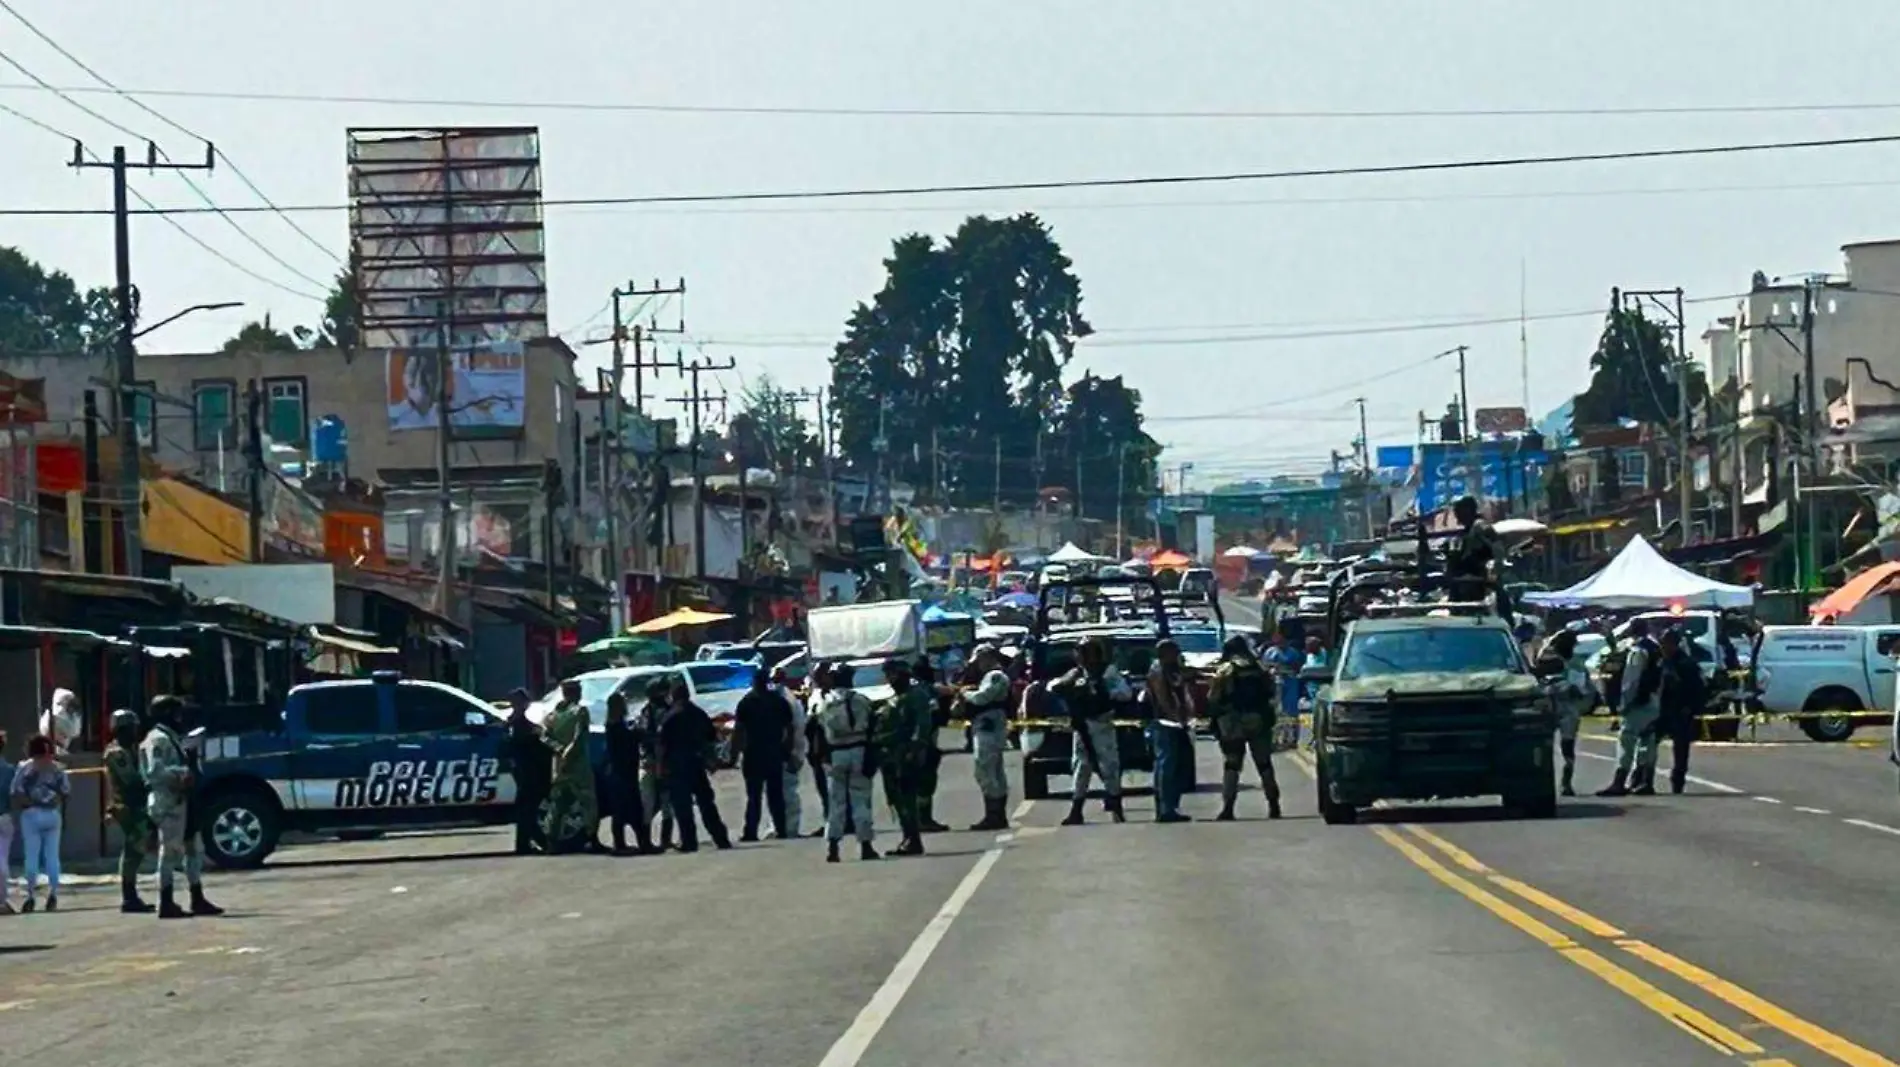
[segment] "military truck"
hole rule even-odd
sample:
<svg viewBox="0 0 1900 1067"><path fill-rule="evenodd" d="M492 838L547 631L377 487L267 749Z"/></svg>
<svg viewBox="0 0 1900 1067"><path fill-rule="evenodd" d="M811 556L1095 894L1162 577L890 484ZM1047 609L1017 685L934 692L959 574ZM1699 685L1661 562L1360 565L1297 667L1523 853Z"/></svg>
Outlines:
<svg viewBox="0 0 1900 1067"><path fill-rule="evenodd" d="M1322 820L1331 825L1353 824L1360 810L1382 800L1434 800L1497 795L1508 809L1530 818L1550 818L1556 813L1555 748L1556 710L1550 697L1533 674L1507 622L1477 605L1450 605L1440 602L1381 611L1377 606L1348 626L1343 644L1330 666L1307 669L1301 676L1320 685L1315 698L1314 728L1317 800Z"/></svg>

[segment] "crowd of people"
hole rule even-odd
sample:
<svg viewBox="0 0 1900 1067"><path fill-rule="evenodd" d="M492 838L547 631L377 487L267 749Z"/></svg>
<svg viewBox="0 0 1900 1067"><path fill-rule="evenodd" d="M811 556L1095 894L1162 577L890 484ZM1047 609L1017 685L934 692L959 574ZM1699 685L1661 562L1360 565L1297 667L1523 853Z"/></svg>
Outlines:
<svg viewBox="0 0 1900 1067"><path fill-rule="evenodd" d="M121 911L170 919L224 914L204 893L202 855L192 819L191 797L197 771L197 756L182 730L183 701L164 694L152 700L145 718L127 708L115 711L111 719L112 740L102 755L108 787L107 816L120 830ZM58 911L61 884L60 853L65 810L73 791L63 759L79 728L77 702L70 690L59 689L41 720L41 732L28 739L25 761L16 765L6 760L7 737L0 732L0 795L7 803L0 815L0 914L13 914L9 860L13 836L21 837L24 866L24 894L17 912ZM157 849L160 903L151 906L138 893L137 876L144 857ZM188 885L189 907L180 907L174 896L176 873L182 867ZM47 891L42 905L38 892L43 875Z"/></svg>
<svg viewBox="0 0 1900 1067"><path fill-rule="evenodd" d="M851 665L815 663L805 697L793 689L782 672L760 673L736 708L730 745L744 782L744 812L738 842L758 841L766 818L777 840L803 837L801 784L808 773L823 806L823 824L809 835L826 839L826 862L840 862L846 838L856 839L860 860L878 859L875 793L880 782L899 839L890 856L924 855L924 835L949 829L934 814L940 759L937 731L946 720L967 723L983 814L968 830L1001 831L1010 828L1004 756L1015 680L1008 659L996 647L983 644L956 678L939 684L927 663L892 659L882 665L890 697L874 702L856 687ZM576 681L563 684L560 703L538 727L528 718L529 694L520 690L511 696L510 759L518 791L515 849L518 853L588 852L633 855L698 851L701 826L718 849L735 843L710 780L718 731L682 681L651 681L637 710L617 691L604 701L604 743L598 753L589 745L593 716ZM1275 643L1263 661L1247 638L1229 639L1210 684L1208 710L1223 757L1221 820L1232 820L1243 767L1251 755L1273 818L1280 818L1280 797L1271 762L1281 715L1298 716L1298 669L1308 655ZM1099 778L1110 818L1124 822L1115 720L1126 715L1135 693L1099 641L1082 645L1075 668L1044 684L1050 702L1075 734L1071 769L1074 799L1064 825L1082 824L1088 789ZM1182 763L1191 759L1194 707L1178 645L1163 639L1147 679L1149 735L1156 752L1157 822L1189 822L1180 808ZM603 814L611 837L600 838Z"/></svg>

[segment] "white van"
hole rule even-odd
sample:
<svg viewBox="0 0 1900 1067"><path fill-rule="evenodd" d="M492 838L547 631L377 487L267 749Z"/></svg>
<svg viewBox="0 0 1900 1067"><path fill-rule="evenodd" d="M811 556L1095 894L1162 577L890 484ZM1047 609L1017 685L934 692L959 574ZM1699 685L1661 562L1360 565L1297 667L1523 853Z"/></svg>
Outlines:
<svg viewBox="0 0 1900 1067"><path fill-rule="evenodd" d="M1816 741L1843 741L1859 727L1889 723L1895 703L1896 653L1900 651L1900 625L1854 626L1765 626L1755 672L1762 709L1771 713L1838 712L1799 721L1802 731Z"/></svg>

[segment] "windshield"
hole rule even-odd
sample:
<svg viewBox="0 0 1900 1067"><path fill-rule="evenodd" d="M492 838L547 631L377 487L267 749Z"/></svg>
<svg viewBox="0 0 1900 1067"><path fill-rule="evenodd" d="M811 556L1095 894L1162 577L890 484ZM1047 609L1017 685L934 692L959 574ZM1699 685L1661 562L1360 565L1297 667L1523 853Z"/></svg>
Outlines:
<svg viewBox="0 0 1900 1067"><path fill-rule="evenodd" d="M1525 672L1522 660L1511 634L1492 628L1423 627L1381 631L1355 636L1349 644L1337 674L1339 680L1425 672L1470 673L1488 671Z"/></svg>
<svg viewBox="0 0 1900 1067"><path fill-rule="evenodd" d="M582 700L590 712L591 724L596 729L603 728L605 720L605 702L608 696L624 684L632 683L627 689L630 707L637 709L645 701L644 686L651 678L674 673L666 669L647 669L585 675L578 679L582 693ZM558 686L529 706L526 713L529 720L537 724L541 724L560 702L560 690Z"/></svg>
<svg viewBox="0 0 1900 1067"><path fill-rule="evenodd" d="M1221 651L1222 640L1218 632L1213 630L1183 630L1174 632L1172 637L1183 653L1192 654L1217 653Z"/></svg>

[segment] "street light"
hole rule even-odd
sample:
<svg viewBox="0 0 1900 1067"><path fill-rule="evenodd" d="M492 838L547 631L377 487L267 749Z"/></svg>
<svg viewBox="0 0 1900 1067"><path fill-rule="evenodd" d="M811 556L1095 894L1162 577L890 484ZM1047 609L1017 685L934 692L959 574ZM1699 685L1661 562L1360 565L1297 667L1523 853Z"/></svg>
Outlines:
<svg viewBox="0 0 1900 1067"><path fill-rule="evenodd" d="M216 311L244 307L243 301L227 301L192 305L152 324L136 331L132 335L133 341L141 338L163 327L197 312Z"/></svg>

